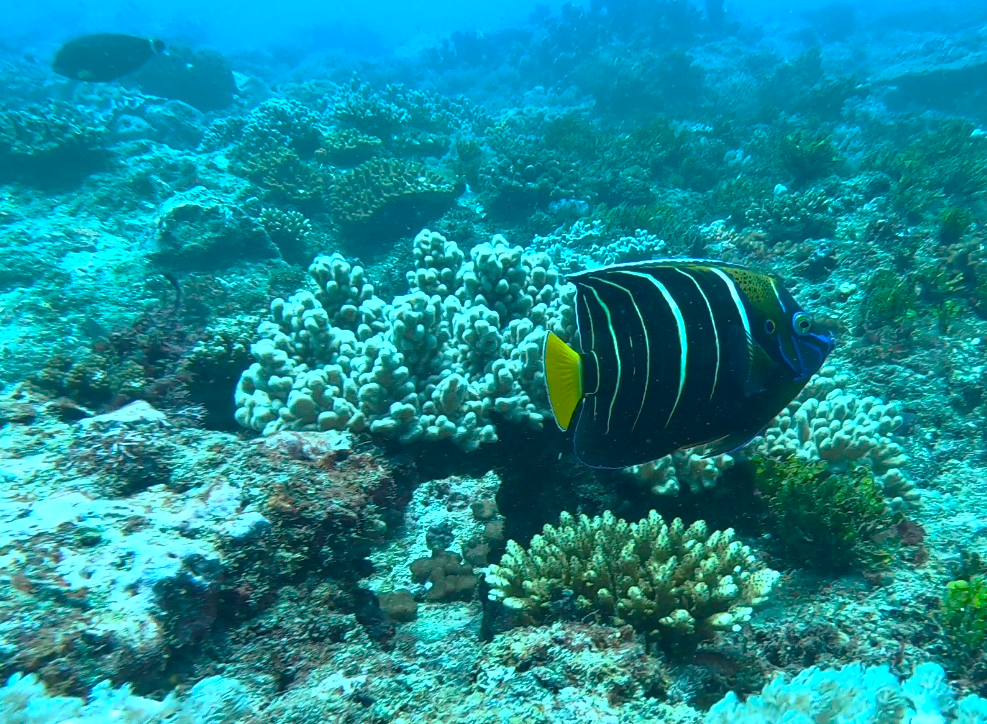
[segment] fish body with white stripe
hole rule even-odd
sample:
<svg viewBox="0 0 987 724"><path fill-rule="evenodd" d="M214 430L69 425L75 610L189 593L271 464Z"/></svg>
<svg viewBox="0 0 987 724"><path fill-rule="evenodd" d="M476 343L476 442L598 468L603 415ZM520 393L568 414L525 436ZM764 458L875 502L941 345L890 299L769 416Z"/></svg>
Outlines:
<svg viewBox="0 0 987 724"><path fill-rule="evenodd" d="M609 266L568 276L578 289L575 297L579 353L549 332L544 349L546 380L554 416L561 429L569 429L575 416L575 455L588 467L617 469L656 460L679 449L700 447L707 456L732 451L749 442L792 400L819 369L835 345L834 335L800 307L789 292L774 277L739 265L709 260L670 259Z"/></svg>

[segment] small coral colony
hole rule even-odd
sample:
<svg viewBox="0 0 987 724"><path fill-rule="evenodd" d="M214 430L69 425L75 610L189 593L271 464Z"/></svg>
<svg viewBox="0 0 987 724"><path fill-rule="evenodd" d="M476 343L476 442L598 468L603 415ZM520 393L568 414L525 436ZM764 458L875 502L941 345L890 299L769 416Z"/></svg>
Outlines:
<svg viewBox="0 0 987 724"><path fill-rule="evenodd" d="M987 564L983 561L987 302L987 144L982 9L883 11L834 4L761 27L720 4L617 2L536 14L525 26L486 34L458 33L418 53L364 60L321 50L231 54L112 32L71 38L45 64L6 49L0 124L0 447L0 722L567 722L976 724L987 719Z"/></svg>

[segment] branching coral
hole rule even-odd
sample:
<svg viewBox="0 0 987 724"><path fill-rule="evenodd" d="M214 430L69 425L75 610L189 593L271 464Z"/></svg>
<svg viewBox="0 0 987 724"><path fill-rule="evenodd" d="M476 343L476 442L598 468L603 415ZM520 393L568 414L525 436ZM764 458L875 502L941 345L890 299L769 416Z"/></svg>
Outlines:
<svg viewBox="0 0 987 724"><path fill-rule="evenodd" d="M541 534L534 537L528 550L511 540L500 564L490 566L486 579L491 588L489 597L518 612L522 621L537 622L552 617L553 612L563 610L566 595L575 603L574 616L591 614L612 625L630 625L670 648L682 647L710 637L718 630L730 629L750 619L753 607L764 602L779 574L759 563L749 547L735 540L733 529L709 533L703 520L686 528L680 518L667 525L654 510L648 517L633 525L607 512L601 517L561 515L559 526L546 525Z"/></svg>
<svg viewBox="0 0 987 724"><path fill-rule="evenodd" d="M232 170L265 188L273 200L298 204L311 204L320 200L324 190L324 180L320 169L310 161L322 144L325 131L321 114L299 103L288 99L271 99L257 106L243 123L238 139L231 152ZM215 128L207 141L213 145L221 142L237 131L235 126L226 128Z"/></svg>
<svg viewBox="0 0 987 724"><path fill-rule="evenodd" d="M382 98L364 85L360 85L347 94L342 101L335 105L334 114L337 121L362 133L380 138L390 138L399 131L402 126L410 121L411 117L408 111Z"/></svg>
<svg viewBox="0 0 987 724"><path fill-rule="evenodd" d="M313 257L320 239L314 230L310 221L298 211L283 211L274 207L265 207L259 217L259 221L286 261L293 264L303 265L308 264Z"/></svg>
<svg viewBox="0 0 987 724"><path fill-rule="evenodd" d="M325 182L322 172L313 164L302 160L294 149L283 145L271 148L265 148L240 159L235 167L239 173L265 189L267 197L274 201L305 205L316 205L322 198Z"/></svg>
<svg viewBox="0 0 987 724"><path fill-rule="evenodd" d="M707 458L690 451L677 451L673 454L652 462L627 468L623 471L657 495L675 495L679 493L684 482L694 494L714 486L722 473L734 465L734 460L731 455L725 454Z"/></svg>
<svg viewBox="0 0 987 724"><path fill-rule="evenodd" d="M832 236L835 228L830 209L830 202L825 193L816 189L799 192L791 192L780 187L774 194L748 207L745 213L745 220L748 225L758 227L766 233L770 243L792 240L801 241L810 238L824 238Z"/></svg>
<svg viewBox="0 0 987 724"><path fill-rule="evenodd" d="M74 104L51 101L46 107L30 106L17 111L0 107L0 184L16 180L48 184L53 182L81 177L99 168L108 158L108 151L103 147L107 136L106 119L84 113Z"/></svg>
<svg viewBox="0 0 987 724"><path fill-rule="evenodd" d="M758 448L772 458L781 459L792 456L804 461L824 460L834 472L844 472L858 465L865 465L874 473L886 496L896 508L918 501L917 492L902 470L909 460L902 447L890 437L904 423L896 404L887 405L875 397L859 397L834 385L846 382L837 378L832 367L823 369L798 398L787 406L766 430Z"/></svg>
<svg viewBox="0 0 987 724"><path fill-rule="evenodd" d="M270 434L280 429L330 429L367 430L406 442L448 439L468 451L496 439L495 418L541 426L547 406L540 356L541 344L547 329L570 339L574 333L573 286L562 284L544 254L528 255L499 236L472 249L469 263L455 244L426 230L415 238L416 270L409 273L410 292L387 303L375 296L360 267L353 267L340 255L317 258L308 271L318 286L318 292L300 291L287 300L277 299L272 303L273 321L263 323L258 330L262 337L251 349L257 361L241 378L237 392L237 420L244 426Z"/></svg>
<svg viewBox="0 0 987 724"><path fill-rule="evenodd" d="M328 194L334 218L345 231L391 238L438 217L449 208L461 190L455 182L436 170L417 163L400 161L393 159L373 159L336 177Z"/></svg>
<svg viewBox="0 0 987 724"><path fill-rule="evenodd" d="M442 133L451 133L457 130L479 132L489 125L489 117L485 111L464 97L453 99L406 87L402 84L387 84L379 92L354 77L335 105L334 112L337 120L364 133L379 137L387 143L396 137L400 137L412 129Z"/></svg>
<svg viewBox="0 0 987 724"><path fill-rule="evenodd" d="M316 155L322 156L331 163L345 167L359 164L368 160L379 152L383 145L381 139L350 129L336 129L326 134L323 147Z"/></svg>
<svg viewBox="0 0 987 724"><path fill-rule="evenodd" d="M494 158L478 170L479 191L486 207L491 214L500 219L515 220L521 215L526 215L537 208L546 207L552 200L567 199L582 199L591 203L596 200L592 184L586 184L585 166L579 160L551 150L521 123L504 121L491 128L487 135L487 141L495 153ZM537 126L532 131L539 130Z"/></svg>
<svg viewBox="0 0 987 724"><path fill-rule="evenodd" d="M280 98L275 98L262 103L253 110L244 123L237 155L249 155L276 148L291 148L301 159L309 159L322 144L324 135L323 120L319 113L293 100Z"/></svg>

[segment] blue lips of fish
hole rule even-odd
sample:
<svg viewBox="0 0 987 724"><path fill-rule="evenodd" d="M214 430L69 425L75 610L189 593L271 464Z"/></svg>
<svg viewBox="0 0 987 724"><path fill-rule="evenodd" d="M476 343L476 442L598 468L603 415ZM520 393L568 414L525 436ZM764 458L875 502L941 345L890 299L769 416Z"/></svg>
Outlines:
<svg viewBox="0 0 987 724"><path fill-rule="evenodd" d="M547 385L554 416L561 429L568 429L575 417L574 447L577 456L586 466L614 469L653 461L679 449L700 447L707 456L732 451L746 444L798 394L836 346L833 334L819 325L773 277L738 265L706 260L657 260L610 266L569 276L577 288L578 353L551 332L546 339L544 354Z"/></svg>

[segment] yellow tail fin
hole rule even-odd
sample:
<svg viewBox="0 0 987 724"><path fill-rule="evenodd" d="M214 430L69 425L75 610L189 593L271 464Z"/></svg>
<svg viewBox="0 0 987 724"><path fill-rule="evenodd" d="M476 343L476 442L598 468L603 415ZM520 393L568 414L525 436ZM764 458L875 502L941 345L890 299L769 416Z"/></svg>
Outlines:
<svg viewBox="0 0 987 724"><path fill-rule="evenodd" d="M580 355L553 333L549 332L544 343L544 358L546 381L550 403L557 423L562 430L568 429L573 415L582 397L582 376Z"/></svg>

